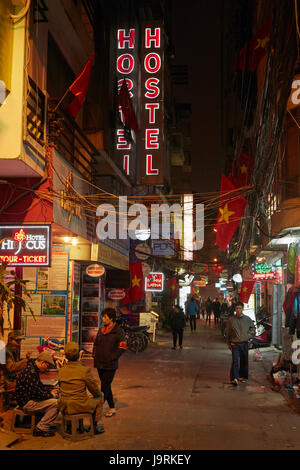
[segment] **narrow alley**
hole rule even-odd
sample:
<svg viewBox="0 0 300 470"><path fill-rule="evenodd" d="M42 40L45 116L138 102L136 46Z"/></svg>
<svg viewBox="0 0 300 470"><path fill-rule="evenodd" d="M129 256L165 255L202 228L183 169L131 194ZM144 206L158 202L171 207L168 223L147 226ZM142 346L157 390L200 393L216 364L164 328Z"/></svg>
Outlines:
<svg viewBox="0 0 300 470"><path fill-rule="evenodd" d="M230 384L228 375L231 361L231 355L222 337L218 328L206 326L203 320L197 320L197 330L191 334L188 325L184 332L183 349L172 350L171 334L160 330L155 344L150 344L144 352L137 355L127 352L120 361L120 366L113 385L116 401L117 414L110 419L103 417L106 432L93 438L78 442L73 442L63 439L59 432L52 438L33 437L26 435L10 448L13 450L159 450L266 449L300 449L300 415L291 408L283 395L272 390L272 385L268 378L272 362L277 360L279 352L272 348L263 349L263 362L253 362L253 351L250 351L250 375L248 384L242 384L235 388ZM11 412L5 412L5 427L8 428Z"/></svg>

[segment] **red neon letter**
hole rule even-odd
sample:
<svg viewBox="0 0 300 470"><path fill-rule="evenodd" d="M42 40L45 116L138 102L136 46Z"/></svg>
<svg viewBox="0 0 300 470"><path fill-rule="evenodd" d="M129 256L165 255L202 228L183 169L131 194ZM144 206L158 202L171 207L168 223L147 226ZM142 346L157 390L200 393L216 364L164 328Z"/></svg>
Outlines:
<svg viewBox="0 0 300 470"><path fill-rule="evenodd" d="M159 129L146 129L146 149L159 149L158 137L159 135Z"/></svg>
<svg viewBox="0 0 300 470"><path fill-rule="evenodd" d="M152 155L146 155L146 175L157 175L159 174L159 170L157 169L153 169L152 166Z"/></svg>
<svg viewBox="0 0 300 470"><path fill-rule="evenodd" d="M118 31L118 49L124 49L125 47L124 43L126 42L130 43L128 44L128 48L134 49L135 37L135 29L130 29L129 31L129 35L126 36L125 33L125 29L121 29L119 30Z"/></svg>
<svg viewBox="0 0 300 470"><path fill-rule="evenodd" d="M130 156L128 155L124 155L123 158L123 168L126 174L129 175L129 170Z"/></svg>
<svg viewBox="0 0 300 470"><path fill-rule="evenodd" d="M134 59L132 55L130 54L123 54L117 58L117 68L118 72L124 74L128 74L132 72L134 68ZM125 66L126 62L127 60L127 67Z"/></svg>
<svg viewBox="0 0 300 470"><path fill-rule="evenodd" d="M161 66L161 57L156 53L149 53L145 58L144 62L145 70L149 73L155 73L159 71ZM151 66L150 61L153 60L155 64L154 66Z"/></svg>
<svg viewBox="0 0 300 470"><path fill-rule="evenodd" d="M133 86L133 81L131 79L127 78L125 78L130 97L132 98L133 97L133 93L129 90L132 90ZM122 79L118 80L118 94L120 91L120 89L123 83L123 79L124 81L123 77Z"/></svg>
<svg viewBox="0 0 300 470"><path fill-rule="evenodd" d="M126 140L124 137L124 130L122 129L118 129L117 132L118 139L117 142L117 148L118 150L125 149L131 149L131 145L129 142L128 144Z"/></svg>
<svg viewBox="0 0 300 470"><path fill-rule="evenodd" d="M151 42L154 41L154 48L160 48L160 37L161 39L160 32L160 28L156 28L154 29L154 33L155 34L151 35L151 28L146 28L145 31L145 46L146 48L150 48L151 46Z"/></svg>
<svg viewBox="0 0 300 470"><path fill-rule="evenodd" d="M145 97L147 98L154 99L158 97L160 93L160 89L157 86L160 80L156 78L148 78L150 79L146 80L145 85L146 90L149 90L145 93Z"/></svg>
<svg viewBox="0 0 300 470"><path fill-rule="evenodd" d="M159 103L146 103L145 108L145 109L149 110L149 122L150 124L154 124L155 122L155 110L158 109L159 109Z"/></svg>

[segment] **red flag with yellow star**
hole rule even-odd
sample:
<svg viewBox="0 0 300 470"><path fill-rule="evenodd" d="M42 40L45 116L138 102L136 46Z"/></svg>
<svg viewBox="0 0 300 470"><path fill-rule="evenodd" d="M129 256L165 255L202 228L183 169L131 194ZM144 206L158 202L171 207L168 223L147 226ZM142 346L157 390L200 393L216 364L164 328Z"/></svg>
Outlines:
<svg viewBox="0 0 300 470"><path fill-rule="evenodd" d="M240 296L240 301L244 303L248 303L250 295L251 295L255 283L254 279L253 281L243 281L241 285Z"/></svg>
<svg viewBox="0 0 300 470"><path fill-rule="evenodd" d="M216 243L224 252L239 224L247 203L247 200L241 195L236 192L236 188L228 178L222 173L221 186L221 190L220 205L217 220L214 229L216 232Z"/></svg>
<svg viewBox="0 0 300 470"><path fill-rule="evenodd" d="M177 297L178 293L179 287L178 281L176 276L171 277L166 283L168 286L170 290L170 293L172 297Z"/></svg>
<svg viewBox="0 0 300 470"><path fill-rule="evenodd" d="M254 158L243 151L240 156L235 163L232 172L232 181L236 187L241 187L249 185L251 181L252 171L253 173Z"/></svg>
<svg viewBox="0 0 300 470"><path fill-rule="evenodd" d="M240 51L237 59L233 66L235 70L247 71L251 72L255 72L260 62L265 55L268 51L269 44L271 31L272 20L270 18L262 24L256 31L249 42L246 43Z"/></svg>
<svg viewBox="0 0 300 470"><path fill-rule="evenodd" d="M122 299L122 304L125 305L129 303L134 302L144 297L145 297L144 278L142 270L142 263L143 262L140 261L130 264L129 269L130 269L131 285L130 289L126 289L126 295L124 299Z"/></svg>

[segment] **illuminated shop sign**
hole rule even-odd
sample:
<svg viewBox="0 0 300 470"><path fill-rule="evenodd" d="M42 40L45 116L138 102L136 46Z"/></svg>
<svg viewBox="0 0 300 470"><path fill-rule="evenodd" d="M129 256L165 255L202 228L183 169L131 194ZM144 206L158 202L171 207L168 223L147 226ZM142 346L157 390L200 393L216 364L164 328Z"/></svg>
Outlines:
<svg viewBox="0 0 300 470"><path fill-rule="evenodd" d="M141 100L141 127L140 152L141 158L140 171L141 183L158 185L163 184L163 102L163 31L160 22L153 22L151 23L143 24L143 31L141 57L141 81L142 85Z"/></svg>
<svg viewBox="0 0 300 470"><path fill-rule="evenodd" d="M89 265L86 269L86 274L87 274L92 277L98 277L102 276L105 272L105 270L104 266L96 264L91 264L93 265Z"/></svg>
<svg viewBox="0 0 300 470"><path fill-rule="evenodd" d="M145 279L145 291L158 292L162 292L164 287L164 274L162 273L150 273Z"/></svg>
<svg viewBox="0 0 300 470"><path fill-rule="evenodd" d="M51 225L25 225L21 226L13 225L6 226L0 226L0 263L4 262L8 263L12 266L50 266L50 247Z"/></svg>
<svg viewBox="0 0 300 470"><path fill-rule="evenodd" d="M272 265L270 265L266 263L255 263L257 264L253 264L253 279L258 280L268 280L275 279L275 272Z"/></svg>

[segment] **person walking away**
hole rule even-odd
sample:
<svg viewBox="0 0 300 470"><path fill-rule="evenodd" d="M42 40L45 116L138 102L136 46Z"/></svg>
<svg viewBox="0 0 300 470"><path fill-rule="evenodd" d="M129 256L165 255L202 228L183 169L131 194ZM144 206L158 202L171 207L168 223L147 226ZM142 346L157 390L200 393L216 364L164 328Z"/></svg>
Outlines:
<svg viewBox="0 0 300 470"><path fill-rule="evenodd" d="M233 385L237 386L239 382L244 382L248 380L248 341L251 336L255 335L255 326L251 318L243 314L244 303L240 302L236 302L235 309L236 315L232 316L227 323L226 334L227 344L232 353L232 362L230 372L230 379Z"/></svg>
<svg viewBox="0 0 300 470"><path fill-rule="evenodd" d="M24 369L27 365L31 355L33 351L28 351L26 354L25 359L20 360L20 342L25 339L19 330L14 330L9 333L7 342L6 347L6 363L4 372L5 376L5 388L6 392L12 394L15 392L16 384L16 377L17 373Z"/></svg>
<svg viewBox="0 0 300 470"><path fill-rule="evenodd" d="M212 303L210 297L208 297L206 303L205 302L206 318L206 326L208 321L210 326L211 319Z"/></svg>
<svg viewBox="0 0 300 470"><path fill-rule="evenodd" d="M38 355L36 360L30 359L27 365L22 371L18 373L16 380L16 399L19 407L28 413L41 413L44 415L33 430L33 436L51 437L55 435L55 432L50 430L51 423L55 420L58 414L57 395L57 390L50 390L41 382L39 373L46 372L50 367L56 367L52 357L48 352L44 351Z"/></svg>
<svg viewBox="0 0 300 470"><path fill-rule="evenodd" d="M214 301L212 304L212 309L214 316L214 323L215 327L219 324L220 310L220 303L216 297Z"/></svg>
<svg viewBox="0 0 300 470"><path fill-rule="evenodd" d="M101 383L101 390L104 395L104 403L106 400L110 408L104 417L113 417L116 413L113 395L111 388L112 381L118 368L118 361L120 357L126 350L126 344L124 331L116 324L116 311L112 308L107 308L102 313L102 319L103 325L99 330L95 339L93 350L94 366L97 370Z"/></svg>
<svg viewBox="0 0 300 470"><path fill-rule="evenodd" d="M196 318L199 311L199 308L197 302L196 302L194 297L192 296L187 308L187 311L190 321L191 332L196 330Z"/></svg>
<svg viewBox="0 0 300 470"><path fill-rule="evenodd" d="M89 413L93 415L94 434L99 434L104 432L104 428L102 424L97 422L101 417L103 402L103 397L97 383L92 374L92 370L79 361L79 347L77 343L73 342L68 342L65 347L65 355L68 361L66 365L59 369L58 375L58 379L60 390L60 397L58 401L58 405L59 409L62 413L67 415L83 413ZM87 392L93 396L89 397Z"/></svg>
<svg viewBox="0 0 300 470"><path fill-rule="evenodd" d="M172 349L175 350L177 349L177 336L179 340L179 348L182 349L183 337L183 331L186 324L186 319L183 310L178 306L174 306L173 310L173 314L171 318L171 326L173 337L173 345Z"/></svg>

